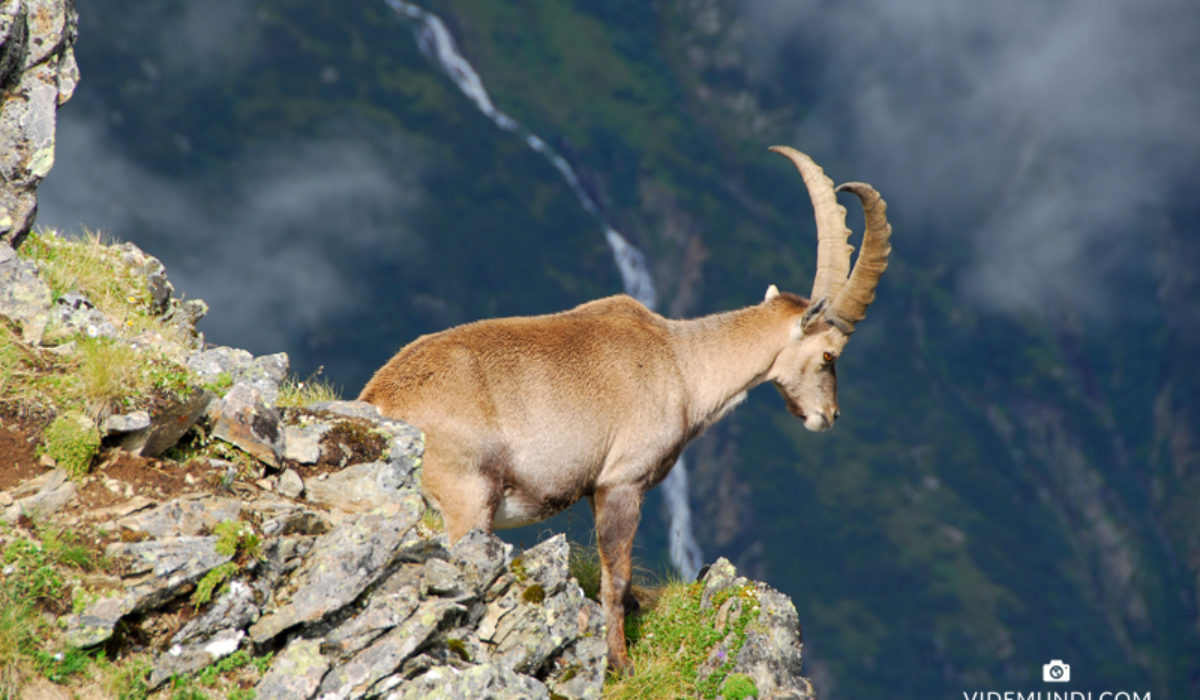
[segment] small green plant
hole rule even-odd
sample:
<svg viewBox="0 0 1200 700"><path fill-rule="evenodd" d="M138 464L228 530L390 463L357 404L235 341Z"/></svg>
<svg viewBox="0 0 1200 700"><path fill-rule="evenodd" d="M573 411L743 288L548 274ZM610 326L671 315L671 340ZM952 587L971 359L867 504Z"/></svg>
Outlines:
<svg viewBox="0 0 1200 700"><path fill-rule="evenodd" d="M210 601L215 590L240 571L240 567L237 563L230 561L217 566L206 573L197 584L192 596L192 603L197 610Z"/></svg>
<svg viewBox="0 0 1200 700"><path fill-rule="evenodd" d="M534 583L525 588L521 598L527 602L533 604L541 604L545 599L546 594L544 589L540 584Z"/></svg>
<svg viewBox="0 0 1200 700"><path fill-rule="evenodd" d="M754 698L758 697L758 689L754 681L750 676L740 673L735 673L728 676L721 688L721 697L725 700L743 700L746 698Z"/></svg>
<svg viewBox="0 0 1200 700"><path fill-rule="evenodd" d="M90 418L78 412L70 412L59 416L44 430L39 451L49 456L73 478L78 478L86 475L91 462L100 447L101 440L98 428Z"/></svg>
<svg viewBox="0 0 1200 700"><path fill-rule="evenodd" d="M194 607L198 609L210 601L215 590L238 573L247 558L261 559L261 541L249 523L232 520L225 520L214 526L213 530L218 539L214 547L217 553L234 558L212 569L198 582L191 599Z"/></svg>

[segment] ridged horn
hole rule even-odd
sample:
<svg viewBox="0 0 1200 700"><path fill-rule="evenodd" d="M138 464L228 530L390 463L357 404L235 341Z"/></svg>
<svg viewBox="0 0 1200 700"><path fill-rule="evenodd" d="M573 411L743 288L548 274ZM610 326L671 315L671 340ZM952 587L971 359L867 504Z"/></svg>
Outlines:
<svg viewBox="0 0 1200 700"><path fill-rule="evenodd" d="M865 317L866 309L875 300L875 291L882 274L887 267L891 246L889 240L892 230L886 215L886 203L871 185L859 182L848 182L836 188L837 192L847 191L856 195L862 204L865 216L865 227L862 246L846 284L834 298L827 312L827 319L846 333L853 332L854 325Z"/></svg>
<svg viewBox="0 0 1200 700"><path fill-rule="evenodd" d="M850 258L853 248L847 242L851 232L846 225L846 209L837 202L833 182L809 156L789 146L771 146L770 150L791 160L802 176L812 201L817 225L818 245L815 276L810 297L814 302L824 297L831 299L837 298L850 273Z"/></svg>

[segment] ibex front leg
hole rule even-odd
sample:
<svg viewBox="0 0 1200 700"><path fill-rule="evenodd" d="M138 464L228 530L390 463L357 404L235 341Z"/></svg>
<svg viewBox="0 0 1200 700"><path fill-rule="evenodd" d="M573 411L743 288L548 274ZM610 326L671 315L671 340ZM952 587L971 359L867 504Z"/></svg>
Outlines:
<svg viewBox="0 0 1200 700"><path fill-rule="evenodd" d="M639 519L643 493L636 486L619 486L598 492L590 499L595 519L602 574L600 597L606 618L609 664L617 671L624 674L632 674L633 668L627 652L624 628L625 601L629 598L632 570L631 554L633 542Z"/></svg>

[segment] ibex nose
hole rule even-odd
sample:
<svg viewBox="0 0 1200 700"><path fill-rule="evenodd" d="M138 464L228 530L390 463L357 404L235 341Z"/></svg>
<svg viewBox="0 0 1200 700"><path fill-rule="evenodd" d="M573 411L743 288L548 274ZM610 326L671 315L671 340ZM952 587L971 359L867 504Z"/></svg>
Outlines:
<svg viewBox="0 0 1200 700"><path fill-rule="evenodd" d="M832 415L834 420L837 420L840 416L840 412L836 407L833 411Z"/></svg>

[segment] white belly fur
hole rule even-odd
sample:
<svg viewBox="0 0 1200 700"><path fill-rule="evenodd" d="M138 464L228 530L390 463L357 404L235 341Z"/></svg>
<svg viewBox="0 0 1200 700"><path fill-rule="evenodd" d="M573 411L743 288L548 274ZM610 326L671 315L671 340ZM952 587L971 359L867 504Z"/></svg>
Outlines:
<svg viewBox="0 0 1200 700"><path fill-rule="evenodd" d="M543 519L541 509L518 495L510 492L503 497L493 519L493 527L497 529L503 529L519 527L539 522Z"/></svg>

